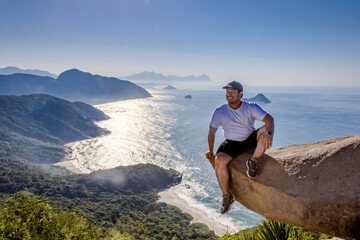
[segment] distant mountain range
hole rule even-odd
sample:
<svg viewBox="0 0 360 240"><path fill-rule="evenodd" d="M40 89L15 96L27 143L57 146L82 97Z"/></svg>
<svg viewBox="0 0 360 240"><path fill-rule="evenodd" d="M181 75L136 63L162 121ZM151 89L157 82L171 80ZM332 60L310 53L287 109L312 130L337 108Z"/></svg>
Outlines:
<svg viewBox="0 0 360 240"><path fill-rule="evenodd" d="M112 101L129 99L151 97L151 94L144 89L133 83L128 81L122 80L112 77L105 77L98 75L93 75L76 69L72 69L62 73L55 79L51 77L18 73L9 75L0 75L0 94L7 95L20 95L36 93L41 93L53 95L62 98L73 101L81 101L93 104L95 104Z"/></svg>
<svg viewBox="0 0 360 240"><path fill-rule="evenodd" d="M55 74L49 73L51 72L41 70L33 69L21 69L17 67L9 66L10 67L0 68L0 74L7 75L13 74L16 73L30 74L35 75L42 76L46 76L54 78L57 78L57 75Z"/></svg>
<svg viewBox="0 0 360 240"><path fill-rule="evenodd" d="M131 75L130 76L122 77L123 78L129 80L135 80L154 81L183 81L190 82L188 81L201 82L211 82L211 80L209 76L204 74L200 75L201 76L196 77L192 75L183 77L173 75L163 76L165 75L158 73L145 71L140 73Z"/></svg>

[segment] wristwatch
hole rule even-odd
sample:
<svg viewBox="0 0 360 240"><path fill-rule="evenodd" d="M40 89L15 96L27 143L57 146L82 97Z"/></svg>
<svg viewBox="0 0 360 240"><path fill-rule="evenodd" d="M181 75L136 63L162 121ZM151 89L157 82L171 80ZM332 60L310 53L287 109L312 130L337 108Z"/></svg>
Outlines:
<svg viewBox="0 0 360 240"><path fill-rule="evenodd" d="M266 134L271 136L272 134L272 132L271 131L267 131Z"/></svg>

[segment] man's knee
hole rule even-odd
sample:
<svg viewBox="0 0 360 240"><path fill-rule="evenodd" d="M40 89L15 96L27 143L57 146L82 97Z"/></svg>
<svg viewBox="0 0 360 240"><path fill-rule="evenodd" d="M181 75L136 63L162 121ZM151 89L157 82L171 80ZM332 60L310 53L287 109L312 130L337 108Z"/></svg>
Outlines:
<svg viewBox="0 0 360 240"><path fill-rule="evenodd" d="M215 167L217 168L227 166L227 164L231 161L232 157L225 153L219 152L221 153L217 153L215 159Z"/></svg>
<svg viewBox="0 0 360 240"><path fill-rule="evenodd" d="M263 134L262 132L259 136L257 144L257 147L260 147L264 149L265 151L265 145L263 140L265 137L265 133L266 135L265 131Z"/></svg>
<svg viewBox="0 0 360 240"><path fill-rule="evenodd" d="M263 133L264 135L266 130L265 125L261 127L260 127L257 133L257 139L259 142L261 135L262 137Z"/></svg>

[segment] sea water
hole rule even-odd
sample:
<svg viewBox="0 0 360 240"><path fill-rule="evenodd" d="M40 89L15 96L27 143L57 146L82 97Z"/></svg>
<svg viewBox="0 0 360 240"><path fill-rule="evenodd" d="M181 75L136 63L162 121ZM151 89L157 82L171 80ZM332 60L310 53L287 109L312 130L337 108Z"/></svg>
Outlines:
<svg viewBox="0 0 360 240"><path fill-rule="evenodd" d="M109 135L68 144L72 151L67 157L80 171L85 173L100 169L104 169L141 163L152 163L168 169L172 167L183 174L183 181L174 191L191 205L206 212L209 217L216 219L234 229L239 230L261 222L262 217L244 207L236 201L228 215L220 215L219 210L222 194L217 182L213 168L204 155L208 150L207 137L211 115L215 108L226 103L224 90L164 90L155 88L148 90L153 94L152 98L129 100L109 103L95 106L110 116L109 120L98 122L98 125L111 131ZM309 143L334 138L360 134L360 98L359 89L309 88L268 88L252 87L245 90L244 97L249 98L261 92L271 100L271 104L259 104L262 108L273 116L275 120L275 130L273 148L294 144ZM214 148L217 148L223 140L222 130L218 129ZM184 95L191 95L193 99L185 99ZM255 127L263 126L261 122L256 122Z"/></svg>

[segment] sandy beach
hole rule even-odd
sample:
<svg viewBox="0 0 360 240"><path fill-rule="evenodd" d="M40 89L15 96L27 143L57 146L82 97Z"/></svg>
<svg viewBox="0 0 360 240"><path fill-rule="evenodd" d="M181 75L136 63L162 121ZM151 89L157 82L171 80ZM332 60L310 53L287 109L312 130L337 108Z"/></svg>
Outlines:
<svg viewBox="0 0 360 240"><path fill-rule="evenodd" d="M171 188L163 191L158 194L160 197L159 202L164 202L171 205L175 206L179 208L184 212L189 214L193 216L194 219L190 222L196 222L203 223L205 224L219 236L222 236L228 233L228 234L232 234L236 232L235 230L226 225L222 224L209 216L202 211L197 208L193 206L190 206L185 200L180 197L175 193L173 188Z"/></svg>
<svg viewBox="0 0 360 240"><path fill-rule="evenodd" d="M170 188L160 192L159 193L160 198L158 202L164 202L171 205L175 206L179 208L184 212L190 214L193 218L192 223L197 222L206 224L210 229L214 231L216 235L221 236L228 234L233 234L237 231L229 226L228 226L217 221L199 209L193 206L190 206L185 200L180 197L175 193L174 188L179 187L177 186ZM75 173L80 174L85 174L71 161L64 161L53 164L59 166L60 166L65 168Z"/></svg>

